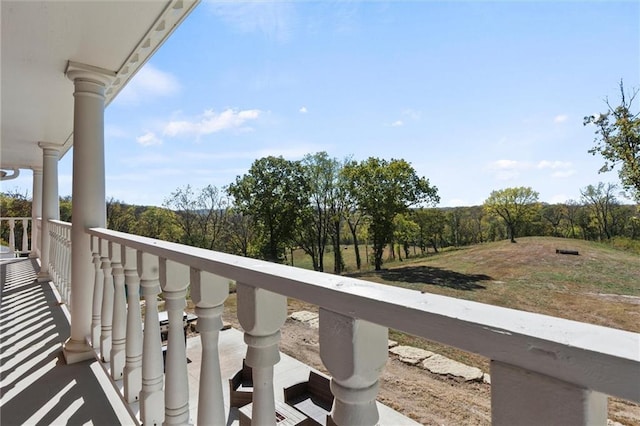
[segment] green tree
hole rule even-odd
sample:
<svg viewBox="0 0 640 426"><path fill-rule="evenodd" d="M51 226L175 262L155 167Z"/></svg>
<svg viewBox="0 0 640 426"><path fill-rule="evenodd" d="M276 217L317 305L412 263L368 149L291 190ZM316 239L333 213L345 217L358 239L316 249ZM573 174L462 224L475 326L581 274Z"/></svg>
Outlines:
<svg viewBox="0 0 640 426"><path fill-rule="evenodd" d="M492 191L489 198L483 203L488 213L501 218L504 222L507 228L508 234L512 243L516 242L515 238L520 227L534 216L537 209L537 202L539 194L530 187L515 187Z"/></svg>
<svg viewBox="0 0 640 426"><path fill-rule="evenodd" d="M137 219L135 213L135 207L110 197L106 202L107 229L129 233L135 230L137 223Z"/></svg>
<svg viewBox="0 0 640 426"><path fill-rule="evenodd" d="M181 243L211 250L217 249L222 250L220 237L226 225L227 215L229 206L226 197L214 185L209 185L197 191L188 185L183 188L176 189L164 202L164 207L174 210L177 223L182 231Z"/></svg>
<svg viewBox="0 0 640 426"><path fill-rule="evenodd" d="M3 217L15 218L20 217L31 217L31 200L27 193L22 194L17 189L12 191L2 192L0 194L0 216ZM0 225L0 243L8 245L10 233L9 221L3 221ZM24 231L22 228L22 221L15 221L15 235L19 244L22 240L21 236Z"/></svg>
<svg viewBox="0 0 640 426"><path fill-rule="evenodd" d="M441 238L445 225L447 219L445 214L441 209L431 208L420 208L413 211L414 219L418 226L419 230L419 239L418 244L423 254L427 249L427 245L431 245L435 253L438 253L438 242Z"/></svg>
<svg viewBox="0 0 640 426"><path fill-rule="evenodd" d="M152 206L144 209L139 218L137 227L134 233L144 236L159 239L166 241L176 242L181 241L182 235L182 231L178 224L176 213L168 209Z"/></svg>
<svg viewBox="0 0 640 426"><path fill-rule="evenodd" d="M590 211L597 225L599 234L599 239L610 239L613 235L613 228L614 218L613 213L614 207L619 204L614 195L617 186L612 184L605 184L601 182L596 186L590 185L580 190L583 201Z"/></svg>
<svg viewBox="0 0 640 426"><path fill-rule="evenodd" d="M547 204L542 206L541 213L542 218L548 223L552 230L552 235L556 237L560 235L559 229L561 224L563 220L567 215L567 206L560 204L555 204L551 205Z"/></svg>
<svg viewBox="0 0 640 426"><path fill-rule="evenodd" d="M326 152L317 152L319 153L306 155L301 162L304 177L309 189L309 205L304 209L299 217L296 233L298 237L296 241L311 258L315 270L324 271L324 253L330 234L334 234L333 242L338 268L342 262L341 253L339 244L340 222L343 202L338 180L341 166L338 160L334 158L330 158Z"/></svg>
<svg viewBox="0 0 640 426"><path fill-rule="evenodd" d="M606 98L607 111L605 113L584 117L584 125L592 124L596 126L595 146L588 151L593 155L600 154L606 160L599 172L607 172L613 170L616 165L621 165L618 174L623 188L631 193L636 200L640 202L640 113L632 111L632 105L639 90L634 90L630 95L626 95L622 80L619 85L621 97L620 105L613 107Z"/></svg>
<svg viewBox="0 0 640 426"><path fill-rule="evenodd" d="M439 199L436 186L431 186L426 178L418 176L412 166L404 160L385 160L371 157L360 163L352 162L346 165L343 170L347 179L349 192L361 212L370 217L370 233L373 241L374 259L375 270L381 270L383 259L384 247L393 241L394 231L393 221L396 215L407 211L410 206L425 203L437 203Z"/></svg>
<svg viewBox="0 0 640 426"><path fill-rule="evenodd" d="M398 214L394 219L394 234L395 240L402 248L405 254L405 258L409 258L410 254L410 246L415 246L419 236L419 225L412 220L411 216L403 214ZM403 260L402 259L399 252L399 260Z"/></svg>
<svg viewBox="0 0 640 426"><path fill-rule="evenodd" d="M279 262L284 258L284 251L288 244L292 241L297 219L303 207L308 205L309 189L300 163L286 160L281 157L270 156L256 160L245 175L237 177L235 182L228 187L228 192L235 200L235 204L242 213L250 215L263 237L260 246L260 253L263 258L270 261Z"/></svg>

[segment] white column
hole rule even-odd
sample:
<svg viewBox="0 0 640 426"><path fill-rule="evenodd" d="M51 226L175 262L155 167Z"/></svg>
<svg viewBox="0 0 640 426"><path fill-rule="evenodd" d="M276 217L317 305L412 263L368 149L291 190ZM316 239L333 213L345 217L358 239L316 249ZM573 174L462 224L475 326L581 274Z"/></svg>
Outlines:
<svg viewBox="0 0 640 426"><path fill-rule="evenodd" d="M218 347L219 333L223 325L222 316L224 303L229 293L229 280L203 271L192 269L190 282L191 298L196 305L196 313L198 317L197 325L201 340L202 350L198 402L197 425L220 425L225 424L224 400Z"/></svg>
<svg viewBox="0 0 640 426"><path fill-rule="evenodd" d="M104 141L104 123L105 89L115 75L115 73L95 67L69 62L66 71L67 76L74 84L73 173L72 196L73 201L72 214L72 294L70 307L71 321L71 335L64 346L64 353L68 364L92 358L94 355L86 340L91 334L91 323L94 271L89 237L86 233L86 228L106 226Z"/></svg>
<svg viewBox="0 0 640 426"><path fill-rule="evenodd" d="M273 377L274 365L278 363L280 359L279 345L280 337L280 329L286 320L287 312L287 300L284 296L245 284L237 283L238 319L245 332L244 339L247 345L246 364L252 368L253 382L253 398L252 421L255 425L276 425Z"/></svg>
<svg viewBox="0 0 640 426"><path fill-rule="evenodd" d="M353 318L321 308L320 313L320 353L322 361L332 375L331 390L335 398L331 416L335 424L340 425L361 426L378 424L379 416L376 404L376 399L379 386L378 378L388 359L388 329L370 322Z"/></svg>
<svg viewBox="0 0 640 426"><path fill-rule="evenodd" d="M511 365L496 361L491 361L491 409L493 425L532 425L605 425L607 421L607 395L585 389L557 379Z"/></svg>
<svg viewBox="0 0 640 426"><path fill-rule="evenodd" d="M42 168L33 168L33 184L32 209L31 232L31 252L29 256L31 258L36 258L40 256L40 241L38 232L37 219L42 216L42 189L43 173Z"/></svg>
<svg viewBox="0 0 640 426"><path fill-rule="evenodd" d="M43 151L42 201L42 216L40 242L41 260L41 265L38 277L38 281L49 281L51 278L49 271L51 238L48 220L59 220L58 170L59 150L61 146L49 143L39 142L39 146Z"/></svg>

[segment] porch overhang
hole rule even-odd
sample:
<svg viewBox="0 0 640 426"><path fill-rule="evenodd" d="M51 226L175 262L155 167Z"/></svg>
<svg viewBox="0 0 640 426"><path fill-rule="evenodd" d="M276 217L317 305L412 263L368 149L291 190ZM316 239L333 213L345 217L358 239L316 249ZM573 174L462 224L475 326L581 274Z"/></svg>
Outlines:
<svg viewBox="0 0 640 426"><path fill-rule="evenodd" d="M106 91L106 105L110 103L197 4L199 0L157 0L153 1L82 2L70 1L1 1L1 100L0 169L38 168L42 166L43 158L38 142L46 142L61 145L61 157L73 146L73 83L64 75L70 61L103 69L115 74Z"/></svg>

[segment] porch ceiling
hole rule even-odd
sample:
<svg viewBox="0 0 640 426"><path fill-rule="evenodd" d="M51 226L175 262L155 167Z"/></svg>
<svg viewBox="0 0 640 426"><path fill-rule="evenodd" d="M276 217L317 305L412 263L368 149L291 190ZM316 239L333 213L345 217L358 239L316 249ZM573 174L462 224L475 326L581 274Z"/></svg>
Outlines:
<svg viewBox="0 0 640 426"><path fill-rule="evenodd" d="M22 168L39 167L42 163L42 152L38 145L40 141L64 145L63 154L72 146L73 114L73 83L64 76L67 62L72 61L102 68L115 72L117 77L107 92L108 104L194 7L198 0L106 1L3 1L1 3L1 74L0 168Z"/></svg>

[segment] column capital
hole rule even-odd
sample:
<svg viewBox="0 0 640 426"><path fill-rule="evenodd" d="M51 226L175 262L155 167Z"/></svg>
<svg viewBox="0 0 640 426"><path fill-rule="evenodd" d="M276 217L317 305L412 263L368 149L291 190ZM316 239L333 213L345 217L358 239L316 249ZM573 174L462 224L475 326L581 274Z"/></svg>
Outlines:
<svg viewBox="0 0 640 426"><path fill-rule="evenodd" d="M34 174L42 174L43 172L43 167L39 166L33 166L29 168L33 171Z"/></svg>
<svg viewBox="0 0 640 426"><path fill-rule="evenodd" d="M68 61L65 74L71 81L75 82L79 80L89 81L105 87L109 86L116 77L116 72L98 67L71 61Z"/></svg>
<svg viewBox="0 0 640 426"><path fill-rule="evenodd" d="M59 152L63 149L62 145L50 142L41 141L37 143L39 147L44 150L54 150Z"/></svg>

